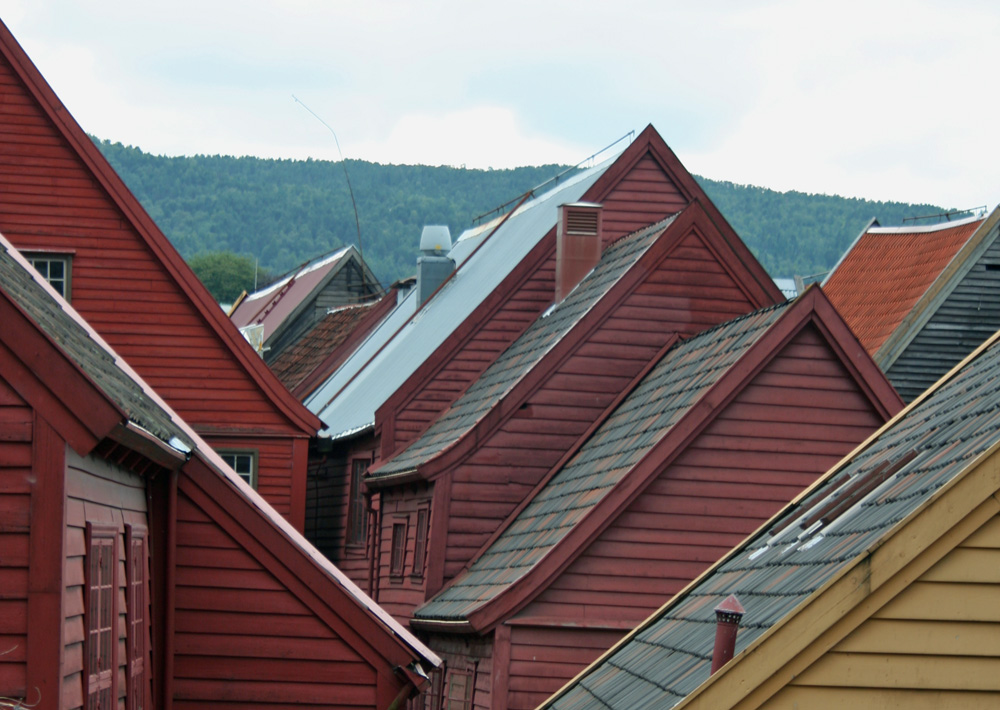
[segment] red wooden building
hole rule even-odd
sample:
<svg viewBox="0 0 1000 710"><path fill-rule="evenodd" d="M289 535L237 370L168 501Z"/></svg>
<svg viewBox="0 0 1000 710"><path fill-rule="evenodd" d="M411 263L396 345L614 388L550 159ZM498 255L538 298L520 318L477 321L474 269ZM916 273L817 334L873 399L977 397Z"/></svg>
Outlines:
<svg viewBox="0 0 1000 710"><path fill-rule="evenodd" d="M661 353L636 374L583 437L576 437L531 493L459 571L457 558L445 586L413 613L410 623L446 661L447 672L437 676L424 707L528 708L534 707L758 526L903 406L898 396L819 289L814 287L794 301L738 318L685 340L669 340ZM398 616L421 595L402 596L427 554L428 576L439 545L453 546L451 529L432 527L427 542L420 528L420 517L385 496L381 513L395 540L416 527L415 542L384 547L380 596ZM530 456L545 422L505 435L506 446ZM467 480L480 467L457 468L454 481ZM426 504L432 522L438 518L436 494ZM514 461L491 477L515 476ZM460 508L453 483L450 516ZM402 604L383 587L396 586Z"/></svg>
<svg viewBox="0 0 1000 710"><path fill-rule="evenodd" d="M319 427L319 420L290 395L239 333L67 111L7 29L0 24L0 229L90 322L212 447L219 451L260 493L298 528L303 528L308 443Z"/></svg>
<svg viewBox="0 0 1000 710"><path fill-rule="evenodd" d="M388 460L426 430L538 316L557 300L557 278L572 260L560 265L561 249L557 247L557 227L562 205L575 204L598 221L584 220L583 231L598 229L596 253L622 236L699 203L682 221L691 227L695 242L665 283L653 285L631 305L636 328L655 306L665 307L664 323L671 330L690 335L736 315L782 301L781 293L656 131L649 126L618 157L582 172L527 201L507 215L465 232L450 251L458 269L427 302L416 304L416 293L405 296L379 327L380 333L366 342L305 401L323 419L328 439L313 453L316 505L309 508L316 525L310 530L319 547L359 583L374 592L370 570L382 540L375 541L377 498L366 500L362 478L374 459ZM521 496L531 489L530 477L547 466L541 464L512 490ZM650 333L642 345L647 358L663 337ZM511 504L505 500L491 518L498 524ZM439 585L443 567L433 567Z"/></svg>
<svg viewBox="0 0 1000 710"><path fill-rule="evenodd" d="M413 694L440 660L369 599L221 460L42 279L4 238L0 237L0 553L0 698L40 709L68 708L389 707Z"/></svg>

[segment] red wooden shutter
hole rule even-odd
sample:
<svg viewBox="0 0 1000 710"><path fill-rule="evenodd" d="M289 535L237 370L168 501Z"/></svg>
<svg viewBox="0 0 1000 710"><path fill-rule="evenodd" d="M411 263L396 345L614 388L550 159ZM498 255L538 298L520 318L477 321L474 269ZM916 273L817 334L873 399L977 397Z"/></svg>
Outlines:
<svg viewBox="0 0 1000 710"><path fill-rule="evenodd" d="M424 568L427 545L429 517L429 511L425 508L420 508L417 512L417 518L415 534L415 542L412 575L418 577L422 577Z"/></svg>
<svg viewBox="0 0 1000 710"><path fill-rule="evenodd" d="M126 525L126 567L127 639L126 710L144 710L148 705L148 690L149 686L148 669L149 648L147 579L148 561L147 535L145 528L140 526Z"/></svg>
<svg viewBox="0 0 1000 710"><path fill-rule="evenodd" d="M116 681L117 677L116 659L118 642L117 586L116 581L118 562L118 530L116 526L88 522L85 587L86 607L85 666L84 670L86 706L87 710L110 710L117 707Z"/></svg>
<svg viewBox="0 0 1000 710"><path fill-rule="evenodd" d="M393 523L392 531L391 542L390 574L396 576L403 574L405 560L406 538L406 522Z"/></svg>
<svg viewBox="0 0 1000 710"><path fill-rule="evenodd" d="M368 468L369 463L368 459L354 459L351 463L351 471L348 506L347 545L362 545L366 542L367 530L367 519L364 496L362 490L362 479Z"/></svg>

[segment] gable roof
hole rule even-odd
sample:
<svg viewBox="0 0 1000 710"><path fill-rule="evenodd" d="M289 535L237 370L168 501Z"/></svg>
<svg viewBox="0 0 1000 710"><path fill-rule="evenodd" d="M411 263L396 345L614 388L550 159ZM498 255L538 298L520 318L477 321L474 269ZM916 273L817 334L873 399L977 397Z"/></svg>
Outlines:
<svg viewBox="0 0 1000 710"><path fill-rule="evenodd" d="M45 115L54 129L87 168L95 181L125 217L138 235L163 266L166 272L203 320L264 395L291 425L306 434L313 435L319 427L319 420L305 408L283 387L217 305L208 292L108 163L90 139L71 116L5 25L0 21L0 53L9 63L17 77Z"/></svg>
<svg viewBox="0 0 1000 710"><path fill-rule="evenodd" d="M541 195L528 200L503 217L464 232L449 253L458 266L454 276L419 309L415 307L416 294L409 294L380 330L305 401L312 411L319 413L332 437L346 436L375 426L375 411L403 386L417 386L410 378L432 358L447 357L438 348L453 351L462 344L449 338L464 321L475 315L489 316L476 310L494 296L492 292L520 267L527 256L555 231L558 205L581 201L602 203L639 163L650 158L672 183L680 202L664 205L655 194L619 197L613 208L629 216L628 226L609 222L610 204L605 204L605 233L625 234L657 221L695 201L700 202L732 254L730 266L739 270L741 285L760 306L783 300L780 291L653 127L648 125L628 148L615 158L580 172Z"/></svg>
<svg viewBox="0 0 1000 710"><path fill-rule="evenodd" d="M239 328L255 325L263 326L263 342L278 337L288 324L308 306L311 298L320 291L352 260L362 266L366 281L378 290L378 283L374 276L361 260L356 248L348 246L307 262L263 289L244 297L230 315L230 319Z"/></svg>
<svg viewBox="0 0 1000 710"><path fill-rule="evenodd" d="M673 346L572 457L548 479L462 574L414 614L416 623L461 622L482 631L526 600L511 591L517 586L539 590L547 577L566 565L601 528L610 522L623 505L684 449L690 441L779 349L806 324L818 320L829 325L827 336L840 343L841 354L852 362L855 377L876 384L873 399L887 416L890 407L898 406L898 399L869 359L850 355L848 340L853 340L819 289L813 288L797 299L728 322Z"/></svg>
<svg viewBox="0 0 1000 710"><path fill-rule="evenodd" d="M889 590L917 576L908 566L918 554L936 550L923 564L929 564L947 550L935 545L943 531L957 524L998 491L995 461L1000 441L1000 334L990 339L773 518L543 705L554 708L612 708L693 706L724 707L755 692L755 682L779 672L787 678L798 654L842 619L858 624L865 616L852 614L880 590ZM710 666L715 630L714 608L730 594L735 594L746 609L737 643L737 657L711 678ZM986 514L997 514L994 502Z"/></svg>
<svg viewBox="0 0 1000 710"><path fill-rule="evenodd" d="M596 267L564 300L538 318L421 436L402 452L370 473L372 478L389 477L412 472L454 447L538 365L640 259L676 219L676 215L620 239L605 249Z"/></svg>
<svg viewBox="0 0 1000 710"><path fill-rule="evenodd" d="M216 488L222 482L234 514L253 518L257 526L269 530L267 548L279 556L288 567L303 566L330 588L314 590L333 604L344 598L364 612L368 633L384 633L384 640L401 648L416 662L437 666L441 660L376 604L304 538L299 532L250 487L188 426L34 270L19 252L0 234L0 302L13 306L31 325L32 330L44 335L50 353L19 343L9 343L15 353L44 383L49 393L58 393L58 403L77 409L76 416L84 422L104 421L104 431L94 431L95 441L109 436L146 454L150 449L142 443L154 440L171 461L161 456L159 462L216 480ZM79 400L75 392L94 389L116 408L124 423L118 424L94 411L90 403ZM56 369L61 359L73 364L74 370ZM35 399L52 399L47 393L36 394ZM8 337L13 326L5 320ZM73 379L66 372L75 372Z"/></svg>
<svg viewBox="0 0 1000 710"><path fill-rule="evenodd" d="M881 227L874 223L862 232L822 284L831 301L851 327L867 351L878 360L876 355L976 231L984 220L975 217L953 222L927 226L897 227Z"/></svg>

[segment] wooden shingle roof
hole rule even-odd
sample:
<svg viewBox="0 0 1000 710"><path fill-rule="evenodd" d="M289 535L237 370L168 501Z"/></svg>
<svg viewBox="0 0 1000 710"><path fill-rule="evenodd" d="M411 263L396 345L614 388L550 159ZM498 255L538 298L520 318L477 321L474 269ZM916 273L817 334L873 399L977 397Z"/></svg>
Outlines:
<svg viewBox="0 0 1000 710"><path fill-rule="evenodd" d="M739 664L747 658L762 666L752 672L761 678L765 666L778 670L795 658L796 649L781 650L791 634L800 645L820 636L831 622L842 617L908 564L902 550L927 549L936 539L900 533L929 510L947 510L940 525L949 525L983 502L966 488L958 488L1000 446L1000 343L996 335L803 494L543 705L552 708L599 708L672 707L696 698L707 707L729 706L706 694L731 683L734 697L744 697L756 687ZM736 658L722 671L709 679L715 625L714 607L734 593L746 609L736 647ZM828 593L826 617L818 624L796 621ZM987 498L997 491L995 468L979 480ZM964 491L959 502L951 494ZM897 533L907 540L897 543Z"/></svg>

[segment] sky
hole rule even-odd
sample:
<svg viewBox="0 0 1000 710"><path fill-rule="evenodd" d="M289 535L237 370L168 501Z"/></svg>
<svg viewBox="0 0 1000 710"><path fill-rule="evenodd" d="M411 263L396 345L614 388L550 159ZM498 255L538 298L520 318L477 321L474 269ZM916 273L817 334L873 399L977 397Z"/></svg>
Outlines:
<svg viewBox="0 0 1000 710"><path fill-rule="evenodd" d="M505 0L499 3L443 0L172 0L171 4L113 0L0 0L0 16L78 122L92 135L164 155L220 154L303 159L360 159L379 162L498 168L551 163L575 164L651 122L690 171L709 178L784 190L935 204L950 208L994 207L1000 199L1000 146L994 132L1000 101L995 85L1000 62L1000 4L990 0L926 0L819 3L782 1L681 3L670 0Z"/></svg>

